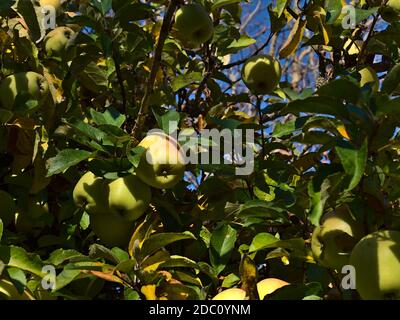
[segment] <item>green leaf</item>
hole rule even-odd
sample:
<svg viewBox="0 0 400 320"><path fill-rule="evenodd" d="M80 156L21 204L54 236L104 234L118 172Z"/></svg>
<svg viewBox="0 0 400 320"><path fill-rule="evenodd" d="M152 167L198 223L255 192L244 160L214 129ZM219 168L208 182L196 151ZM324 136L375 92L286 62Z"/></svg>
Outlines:
<svg viewBox="0 0 400 320"><path fill-rule="evenodd" d="M0 11L4 11L10 9L12 7L15 2L15 0L2 0L0 4Z"/></svg>
<svg viewBox="0 0 400 320"><path fill-rule="evenodd" d="M90 217L88 213L87 212L83 212L82 216L80 220L79 224L82 229L82 230L86 230L90 225Z"/></svg>
<svg viewBox="0 0 400 320"><path fill-rule="evenodd" d="M368 140L366 139L361 147L357 149L353 145L346 141L341 141L336 147L336 151L341 161L343 167L347 175L352 177L348 187L346 191L350 191L356 187L360 181L364 173L366 165L368 152Z"/></svg>
<svg viewBox="0 0 400 320"><path fill-rule="evenodd" d="M379 7L375 7L367 10L363 9L355 8L355 24L357 25L362 21L366 19L372 15L373 14L377 13Z"/></svg>
<svg viewBox="0 0 400 320"><path fill-rule="evenodd" d="M104 15L109 12L112 8L112 0L91 0L91 4L96 8Z"/></svg>
<svg viewBox="0 0 400 320"><path fill-rule="evenodd" d="M22 294L27 284L27 281L25 273L21 270L22 269L12 267L7 269L7 272L12 282L17 289L20 294Z"/></svg>
<svg viewBox="0 0 400 320"><path fill-rule="evenodd" d="M310 197L310 210L309 219L312 224L316 226L319 226L320 219L323 213L325 204L329 196L328 190L330 187L330 181L327 179L322 179L318 176L312 179L308 184L308 194Z"/></svg>
<svg viewBox="0 0 400 320"><path fill-rule="evenodd" d="M143 258L152 254L166 246L177 241L189 239L197 239L189 232L184 232L182 233L161 233L155 234L145 240L140 251L140 256Z"/></svg>
<svg viewBox="0 0 400 320"><path fill-rule="evenodd" d="M347 102L357 103L361 95L361 91L359 86L353 82L347 79L336 79L321 87L317 91L318 96L325 96L333 98L337 100L344 100Z"/></svg>
<svg viewBox="0 0 400 320"><path fill-rule="evenodd" d="M240 0L215 0L212 5L211 10L214 11L222 7L232 4L236 3L240 3L242 1Z"/></svg>
<svg viewBox="0 0 400 320"><path fill-rule="evenodd" d="M389 72L386 76L382 84L382 92L390 95L391 94L397 89L399 88L400 80L400 64L396 64Z"/></svg>
<svg viewBox="0 0 400 320"><path fill-rule="evenodd" d="M45 19L41 7L36 5L33 1L29 0L17 0L15 4L11 7L18 12L18 14L22 16L26 23L29 27L29 32L32 39L35 42L44 37L46 32L44 28L44 24L41 22Z"/></svg>
<svg viewBox="0 0 400 320"><path fill-rule="evenodd" d="M130 288L126 287L124 291L124 300L141 300L141 298L138 292Z"/></svg>
<svg viewBox="0 0 400 320"><path fill-rule="evenodd" d="M13 116L13 113L10 111L3 109L0 108L0 125L7 123Z"/></svg>
<svg viewBox="0 0 400 320"><path fill-rule="evenodd" d="M81 271L82 270L67 269L65 269L61 271L61 273L56 276L56 280L55 282L56 286L55 287L52 291L54 292L59 290L63 288L69 284L73 281L80 275Z"/></svg>
<svg viewBox="0 0 400 320"><path fill-rule="evenodd" d="M47 171L47 177L64 172L69 168L76 165L82 161L87 159L92 156L92 153L87 151L82 150L70 149L64 149L58 153L55 157L48 159L46 163Z"/></svg>
<svg viewBox="0 0 400 320"><path fill-rule="evenodd" d="M377 97L376 102L376 112L378 116L382 115L399 114L400 112L400 97L394 99L390 99L387 95L381 95Z"/></svg>
<svg viewBox="0 0 400 320"><path fill-rule="evenodd" d="M118 258L111 250L104 246L97 244L92 244L89 248L89 256L93 259L103 258L103 259L107 260L112 263L117 264L120 262Z"/></svg>
<svg viewBox="0 0 400 320"><path fill-rule="evenodd" d="M280 59L281 58L285 58L289 56L295 52L301 42L302 41L306 25L306 20L302 20L302 16L298 16L300 17L296 20L295 24L291 30L290 34L288 36L286 41L283 45L279 52Z"/></svg>
<svg viewBox="0 0 400 320"><path fill-rule="evenodd" d="M155 117L159 126L165 133L170 134L171 134L177 130L180 120L180 113L174 110L170 110L161 116L154 112Z"/></svg>
<svg viewBox="0 0 400 320"><path fill-rule="evenodd" d="M226 288L230 288L234 286L240 281L240 277L233 273L232 273L225 277L222 283L221 287Z"/></svg>
<svg viewBox="0 0 400 320"><path fill-rule="evenodd" d="M241 35L239 39L237 39L233 40L223 52L225 54L231 53L235 53L241 49L246 48L255 43L256 43L256 40L246 35Z"/></svg>
<svg viewBox="0 0 400 320"><path fill-rule="evenodd" d="M122 125L126 120L126 116L118 112L115 108L111 107L109 107L102 113L98 112L92 108L90 109L90 113L92 117L94 122L98 125L113 125L117 127L121 127Z"/></svg>
<svg viewBox="0 0 400 320"><path fill-rule="evenodd" d="M130 163L136 168L137 168L141 159L143 154L146 152L146 148L139 146L132 148L131 147L130 143L127 149L127 157Z"/></svg>
<svg viewBox="0 0 400 320"><path fill-rule="evenodd" d="M95 63L96 62L91 61L83 67L79 74L79 79L82 85L95 93L100 93L106 90L108 86L108 78L106 72Z"/></svg>
<svg viewBox="0 0 400 320"><path fill-rule="evenodd" d="M116 15L116 19L118 19L121 23L126 24L130 23L133 21L138 21L147 19L151 17L153 9L152 6L142 3L127 3L121 7L117 12Z"/></svg>
<svg viewBox="0 0 400 320"><path fill-rule="evenodd" d="M289 1L290 0L277 0L277 4L276 9L277 16L279 19L283 13Z"/></svg>
<svg viewBox="0 0 400 320"><path fill-rule="evenodd" d="M331 24L336 21L339 16L340 16L342 9L342 1L340 0L327 0L325 3L324 7L327 12L327 17L326 22L327 24Z"/></svg>
<svg viewBox="0 0 400 320"><path fill-rule="evenodd" d="M192 72L190 73L177 76L175 79L174 78L171 84L172 90L175 92L191 84L203 81L203 77L202 73L198 72Z"/></svg>
<svg viewBox="0 0 400 320"><path fill-rule="evenodd" d="M73 259L86 257L77 251L72 249L64 250L66 249L57 249L51 253L48 259L43 262L46 264L50 264L56 267L60 266L63 262Z"/></svg>
<svg viewBox="0 0 400 320"><path fill-rule="evenodd" d="M275 291L271 294L264 297L264 300L301 300L305 297L312 296L316 296L322 292L322 287L320 283L314 282L313 283L303 284L302 283L298 284L293 284L287 285Z"/></svg>
<svg viewBox="0 0 400 320"><path fill-rule="evenodd" d="M232 251L235 245L237 232L231 226L227 224L223 224L216 228L212 233L210 241L210 260L211 264L216 272L218 274L224 270L226 266L229 261Z"/></svg>
<svg viewBox="0 0 400 320"><path fill-rule="evenodd" d="M296 128L296 119L292 119L294 120L287 121L286 123L277 122L275 125L272 136L276 138L278 138L291 134L299 128Z"/></svg>
<svg viewBox="0 0 400 320"><path fill-rule="evenodd" d="M257 252L257 251L266 249L277 248L282 248L294 251L298 253L302 253L304 251L305 243L302 238L296 238L285 240L281 240L269 233L259 233L253 238L252 242L249 247L249 253Z"/></svg>
<svg viewBox="0 0 400 320"><path fill-rule="evenodd" d="M44 277L44 273L42 271L43 262L42 262L37 254L28 253L22 248L14 246L0 246L0 259L6 266L11 267L15 267L31 273L40 277Z"/></svg>
<svg viewBox="0 0 400 320"><path fill-rule="evenodd" d="M258 217L274 219L279 218L286 219L283 213L284 209L276 207L271 203L265 201L259 200L252 200L240 205L239 206L236 214L240 217Z"/></svg>
<svg viewBox="0 0 400 320"><path fill-rule="evenodd" d="M101 142L105 139L106 135L103 131L90 125L79 119L73 118L63 121L67 124L73 128L81 134L87 137L96 141L97 142Z"/></svg>
<svg viewBox="0 0 400 320"><path fill-rule="evenodd" d="M314 97L309 97L303 100L298 100L287 103L289 104L284 108L283 112L288 113L299 114L300 112L320 114L324 114L337 116L342 117L346 117L347 113L345 105L336 98L330 97L326 97L312 96Z"/></svg>
<svg viewBox="0 0 400 320"><path fill-rule="evenodd" d="M163 263L162 263L160 267L165 268L174 268L179 267L188 268L199 269L199 268L196 262L186 257L174 255L170 256L168 260Z"/></svg>

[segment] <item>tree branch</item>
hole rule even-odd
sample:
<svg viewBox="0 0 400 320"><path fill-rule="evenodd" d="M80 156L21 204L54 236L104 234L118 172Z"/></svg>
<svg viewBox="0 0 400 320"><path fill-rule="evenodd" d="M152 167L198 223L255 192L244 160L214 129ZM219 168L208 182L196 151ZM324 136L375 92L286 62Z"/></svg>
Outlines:
<svg viewBox="0 0 400 320"><path fill-rule="evenodd" d="M149 99L153 91L155 81L156 77L160 64L163 47L166 39L167 39L170 28L175 10L180 0L171 0L168 6L167 11L164 17L154 55L150 76L148 79L145 89L144 95L141 101L141 103L137 118L131 134L131 136L134 142L137 142L138 134L141 130L149 110Z"/></svg>

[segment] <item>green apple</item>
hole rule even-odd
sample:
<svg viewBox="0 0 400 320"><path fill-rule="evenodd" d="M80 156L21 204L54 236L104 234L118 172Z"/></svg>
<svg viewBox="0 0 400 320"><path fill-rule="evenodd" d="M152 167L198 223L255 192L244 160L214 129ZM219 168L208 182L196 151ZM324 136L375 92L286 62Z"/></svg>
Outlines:
<svg viewBox="0 0 400 320"><path fill-rule="evenodd" d="M242 69L242 78L245 84L252 93L257 95L260 94L269 94L276 88L279 83L281 76L281 67L279 61L268 55L257 55L247 60Z"/></svg>
<svg viewBox="0 0 400 320"><path fill-rule="evenodd" d="M229 288L219 293L211 299L214 300L246 300L246 291L242 290L244 289L236 288Z"/></svg>
<svg viewBox="0 0 400 320"><path fill-rule="evenodd" d="M154 132L149 134L137 145L144 148L147 150L143 154L136 171L137 176L145 183L155 188L162 189L166 189L171 188L183 179L185 168L185 161L183 152L177 141L175 141L172 137L160 132Z"/></svg>
<svg viewBox="0 0 400 320"><path fill-rule="evenodd" d="M369 300L396 299L400 299L400 231L378 231L363 237L354 248L351 254L349 264L355 268L356 284L356 288L362 299Z"/></svg>
<svg viewBox="0 0 400 320"><path fill-rule="evenodd" d="M202 44L211 39L214 31L213 22L208 13L201 4L193 3L194 4L183 5L176 13L175 18L174 29L176 32L178 38L181 42L183 46L189 49L194 49L199 48Z"/></svg>
<svg viewBox="0 0 400 320"><path fill-rule="evenodd" d="M312 236L311 247L314 257L320 264L328 268L335 269L340 272L344 265L348 264L350 254L352 249L359 239L361 239L364 234L362 225L356 221L346 209L341 208L326 216L321 225L315 228Z"/></svg>
<svg viewBox="0 0 400 320"><path fill-rule="evenodd" d="M14 200L7 192L0 190L0 217L4 225L6 226L12 222L17 212L17 207L14 201Z"/></svg>
<svg viewBox="0 0 400 320"><path fill-rule="evenodd" d="M30 72L23 72L8 76L1 82L0 87L0 101L1 107L5 109L12 110L14 106L16 99L18 95L22 95L26 96L30 100L38 100L38 108L43 105L49 93L49 86L47 80L41 75L37 73L29 71Z"/></svg>
<svg viewBox="0 0 400 320"><path fill-rule="evenodd" d="M368 83L371 83L373 92L377 92L379 89L379 79L375 71L372 67L368 66L366 66L359 70L358 72L361 76L360 85L360 87L362 87Z"/></svg>
<svg viewBox="0 0 400 320"><path fill-rule="evenodd" d="M90 217L90 224L93 231L98 237L102 243L112 247L116 246L121 247L126 247L129 243L132 234L134 230L134 224L128 221L122 217L116 212L109 210L107 211L103 210L103 212L99 211L95 211L91 212Z"/></svg>
<svg viewBox="0 0 400 320"><path fill-rule="evenodd" d="M71 28L62 26L64 27L59 27L49 32L44 39L44 46L47 56L52 57L58 57L66 60L70 60L74 53L74 48L73 44L75 37L76 33Z"/></svg>
<svg viewBox="0 0 400 320"><path fill-rule="evenodd" d="M150 204L151 198L151 191L148 185L142 182L139 178L134 175L127 175L129 176L122 177L115 180L109 184L109 196L108 200L110 209L118 212L123 217L129 221L135 221L143 214Z"/></svg>
<svg viewBox="0 0 400 320"><path fill-rule="evenodd" d="M105 180L105 179L95 176L92 172L88 171L83 175L75 186L73 193L73 199L76 205L83 208L88 212L97 211L103 211L108 208L108 197L109 187Z"/></svg>

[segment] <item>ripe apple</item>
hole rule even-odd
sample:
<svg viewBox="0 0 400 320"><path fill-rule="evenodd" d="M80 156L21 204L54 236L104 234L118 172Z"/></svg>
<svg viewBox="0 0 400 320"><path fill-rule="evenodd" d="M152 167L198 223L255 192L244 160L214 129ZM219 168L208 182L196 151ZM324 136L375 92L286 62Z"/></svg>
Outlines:
<svg viewBox="0 0 400 320"><path fill-rule="evenodd" d="M59 57L66 60L72 58L74 52L73 42L75 38L76 33L71 28L62 26L64 27L59 27L49 32L44 39L44 46L47 56Z"/></svg>
<svg viewBox="0 0 400 320"><path fill-rule="evenodd" d="M372 90L373 92L377 92L379 89L379 79L375 71L372 67L368 66L367 66L358 71L358 72L361 76L360 85L360 87L362 87L368 83L372 83Z"/></svg>
<svg viewBox="0 0 400 320"><path fill-rule="evenodd" d="M98 212L103 211L108 208L108 193L109 187L105 180L99 177L96 177L92 172L88 171L81 178L75 186L73 193L73 199L75 203L78 207L83 207L88 212L96 211Z"/></svg>
<svg viewBox="0 0 400 320"><path fill-rule="evenodd" d="M311 248L315 259L323 265L323 266L341 271L342 267L348 263L349 257L352 249L358 240L363 237L363 228L350 214L346 209L341 208L327 215L321 225L315 228L312 237Z"/></svg>
<svg viewBox="0 0 400 320"><path fill-rule="evenodd" d="M246 291L242 290L244 289L236 288L229 288L231 289L227 289L217 294L212 300L245 300L246 298Z"/></svg>
<svg viewBox="0 0 400 320"><path fill-rule="evenodd" d="M137 176L145 183L155 188L164 189L172 188L174 186L183 179L185 168L185 161L183 152L178 142L171 137L161 132L156 132L149 134L140 142L138 146L148 149L143 154L136 171Z"/></svg>
<svg viewBox="0 0 400 320"><path fill-rule="evenodd" d="M198 48L212 37L214 31L213 22L205 8L199 4L193 3L194 4L183 5L176 13L175 18L174 29L176 32L178 38L181 42L183 46L189 49L196 49Z"/></svg>
<svg viewBox="0 0 400 320"><path fill-rule="evenodd" d="M257 289L260 301L261 300L263 300L265 296L266 296L272 293L278 289L284 286L289 285L289 283L283 280L275 278L267 278L257 283Z"/></svg>
<svg viewBox="0 0 400 320"><path fill-rule="evenodd" d="M1 82L0 87L0 101L1 107L5 109L12 110L14 106L16 99L18 95L22 95L27 96L31 100L38 100L38 108L42 106L45 101L47 96L49 92L49 87L48 83L45 78L41 75L37 73L29 71L31 72L21 72L7 77Z"/></svg>
<svg viewBox="0 0 400 320"><path fill-rule="evenodd" d="M129 176L122 177L115 180L109 184L109 196L108 200L110 209L118 212L123 217L129 221L135 221L143 214L150 204L151 198L151 191L148 185L142 182L139 178L134 175L127 175Z"/></svg>
<svg viewBox="0 0 400 320"><path fill-rule="evenodd" d="M0 218L5 226L12 222L17 212L17 207L13 199L7 192L0 190Z"/></svg>
<svg viewBox="0 0 400 320"><path fill-rule="evenodd" d="M93 231L98 237L102 243L112 247L116 246L121 247L126 247L128 244L134 228L134 225L122 217L116 212L109 210L104 210L102 211L92 211L90 214L90 224Z"/></svg>
<svg viewBox="0 0 400 320"><path fill-rule="evenodd" d="M356 288L362 299L369 300L396 299L400 299L400 231L386 231L378 231L368 235L359 241L352 251L349 264L355 268L356 282Z"/></svg>
<svg viewBox="0 0 400 320"><path fill-rule="evenodd" d="M57 11L55 12L59 12L61 8L62 2L61 0L40 0L40 5L41 7L50 6L55 7L53 8Z"/></svg>
<svg viewBox="0 0 400 320"><path fill-rule="evenodd" d="M253 94L267 94L272 92L276 88L279 83L281 76L281 67L279 61L270 56L266 55L257 55L247 60L242 69L242 78L245 84L248 88Z"/></svg>

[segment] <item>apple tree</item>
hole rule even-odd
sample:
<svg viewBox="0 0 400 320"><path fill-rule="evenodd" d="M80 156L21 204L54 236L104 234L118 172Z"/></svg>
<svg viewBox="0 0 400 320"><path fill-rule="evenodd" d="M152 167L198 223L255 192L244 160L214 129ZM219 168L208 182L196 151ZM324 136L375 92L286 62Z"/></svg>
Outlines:
<svg viewBox="0 0 400 320"><path fill-rule="evenodd" d="M400 283L396 277L400 258L399 148L400 92L400 1L298 0L255 1L235 0L40 0L1 0L0 9L0 299L48 300L81 299L155 300L374 299L400 298Z"/></svg>

